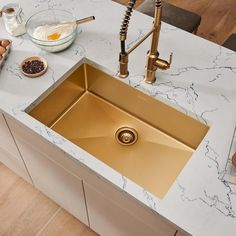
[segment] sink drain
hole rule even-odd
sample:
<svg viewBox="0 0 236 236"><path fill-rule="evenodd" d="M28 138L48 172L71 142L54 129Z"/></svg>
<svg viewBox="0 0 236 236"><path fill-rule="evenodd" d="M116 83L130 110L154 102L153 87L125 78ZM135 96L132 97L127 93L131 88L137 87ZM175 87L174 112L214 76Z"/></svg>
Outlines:
<svg viewBox="0 0 236 236"><path fill-rule="evenodd" d="M137 140L138 139L138 135L136 131L134 129L126 127L123 127L118 129L115 135L116 139L117 140L119 144L126 145L130 145L134 144Z"/></svg>

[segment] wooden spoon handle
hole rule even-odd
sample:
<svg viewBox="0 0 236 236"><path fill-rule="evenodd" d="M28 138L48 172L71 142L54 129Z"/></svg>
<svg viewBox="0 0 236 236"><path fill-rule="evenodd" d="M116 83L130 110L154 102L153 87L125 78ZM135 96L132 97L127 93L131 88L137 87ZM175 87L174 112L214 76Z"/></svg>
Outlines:
<svg viewBox="0 0 236 236"><path fill-rule="evenodd" d="M82 24L87 22L90 21L95 20L95 16L89 16L91 17L87 17L76 21L77 26L78 24Z"/></svg>

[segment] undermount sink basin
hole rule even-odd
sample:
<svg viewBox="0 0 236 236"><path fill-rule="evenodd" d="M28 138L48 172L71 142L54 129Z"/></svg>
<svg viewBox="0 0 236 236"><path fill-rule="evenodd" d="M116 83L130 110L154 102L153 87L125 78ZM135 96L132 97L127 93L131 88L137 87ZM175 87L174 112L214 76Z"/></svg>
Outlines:
<svg viewBox="0 0 236 236"><path fill-rule="evenodd" d="M158 197L163 198L207 132L209 127L161 102L131 87L88 64L82 64L67 75L63 80L52 92L47 95L32 109L28 113L33 117L46 125L64 137L85 150L101 161L130 179Z"/></svg>

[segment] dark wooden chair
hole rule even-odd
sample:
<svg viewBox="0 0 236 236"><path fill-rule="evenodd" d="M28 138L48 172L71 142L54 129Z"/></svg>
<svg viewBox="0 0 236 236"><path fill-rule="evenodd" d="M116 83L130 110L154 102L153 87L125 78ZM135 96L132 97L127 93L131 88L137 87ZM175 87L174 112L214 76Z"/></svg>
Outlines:
<svg viewBox="0 0 236 236"><path fill-rule="evenodd" d="M228 38L223 44L222 46L232 50L236 52L236 34L231 34Z"/></svg>
<svg viewBox="0 0 236 236"><path fill-rule="evenodd" d="M175 6L166 2L162 1L163 8L162 15L162 21L177 27L181 29L192 33L192 32L196 34L201 21L201 16L199 15L184 9ZM152 17L154 17L154 13L155 9L154 10L155 5L155 1L153 0L147 0L138 7L135 9L137 10Z"/></svg>

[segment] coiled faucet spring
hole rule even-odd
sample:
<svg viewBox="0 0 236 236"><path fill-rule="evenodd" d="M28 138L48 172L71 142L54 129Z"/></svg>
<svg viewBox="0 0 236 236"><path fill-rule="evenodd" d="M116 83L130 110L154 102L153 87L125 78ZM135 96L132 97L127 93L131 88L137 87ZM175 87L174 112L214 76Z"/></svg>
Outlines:
<svg viewBox="0 0 236 236"><path fill-rule="evenodd" d="M129 74L128 69L128 55L136 48L146 39L152 34L151 47L149 51L148 50L147 60L145 80L143 80L147 83L154 83L156 79L155 75L155 71L159 68L160 69L165 70L169 68L172 60L172 53L170 56L169 62L159 58L159 53L157 50L158 44L161 25L162 7L162 0L155 0L155 8L154 19L152 29L133 46L126 51L125 42L126 40L129 23L136 0L129 0L125 14L124 18L123 18L121 27L120 31L120 35L121 51L119 55L119 77L124 78L128 77Z"/></svg>
<svg viewBox="0 0 236 236"><path fill-rule="evenodd" d="M127 3L127 8L123 19L120 31L120 39L122 40L126 40L128 28L129 23L134 7L136 3L136 0L129 0L128 5ZM159 8L163 5L162 4L161 0L155 0L155 5L158 9Z"/></svg>
<svg viewBox="0 0 236 236"><path fill-rule="evenodd" d="M129 0L125 14L124 19L123 19L120 31L120 40L124 41L125 39L126 41L128 27L132 12L136 2L136 0Z"/></svg>
<svg viewBox="0 0 236 236"><path fill-rule="evenodd" d="M135 6L136 0L129 0L128 5L127 3L127 7L124 18L123 19L120 31L120 35L121 49L121 54L125 54L126 52L125 43L126 37L127 39L127 34L129 22L131 17L134 6Z"/></svg>
<svg viewBox="0 0 236 236"><path fill-rule="evenodd" d="M159 8L160 6L161 8L162 4L161 0L156 0L155 2L155 6Z"/></svg>

